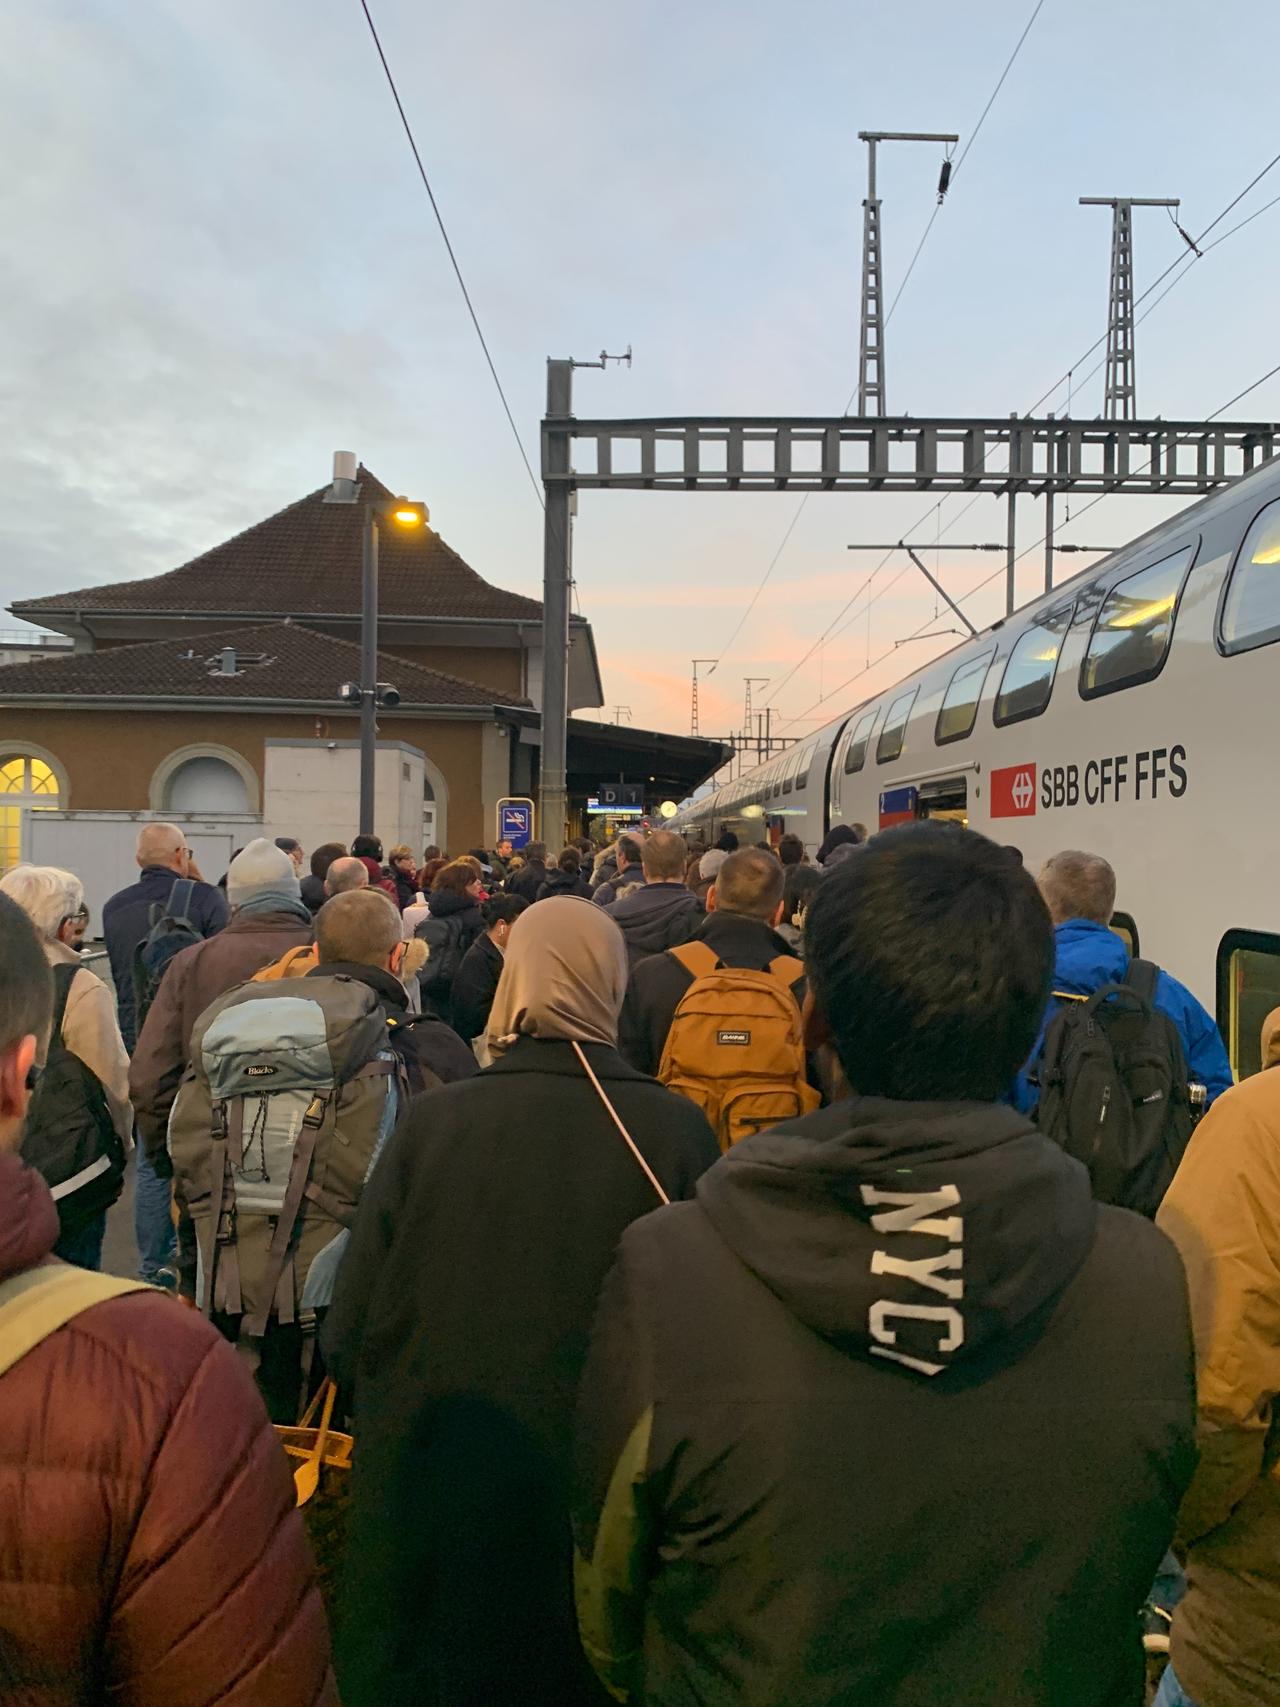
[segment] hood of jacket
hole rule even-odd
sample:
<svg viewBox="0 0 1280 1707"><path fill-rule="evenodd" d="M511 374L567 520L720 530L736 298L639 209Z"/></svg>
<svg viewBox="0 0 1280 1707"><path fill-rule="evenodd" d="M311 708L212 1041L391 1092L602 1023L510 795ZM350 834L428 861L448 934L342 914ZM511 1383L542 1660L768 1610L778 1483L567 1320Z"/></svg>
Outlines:
<svg viewBox="0 0 1280 1707"><path fill-rule="evenodd" d="M690 929L701 916L702 911L697 899L681 881L643 885L624 894L610 909L610 916L624 933L633 951L653 945L652 951L657 953L669 945L671 928L685 921Z"/></svg>
<svg viewBox="0 0 1280 1707"><path fill-rule="evenodd" d="M15 1153L2 1153L0 1157L0 1281L21 1272L44 1260L50 1253L59 1235L59 1224L56 1206L44 1179Z"/></svg>
<svg viewBox="0 0 1280 1707"><path fill-rule="evenodd" d="M483 928L483 920L477 904L471 896L448 890L435 890L428 895L428 908L431 916L435 918L446 918L469 914L473 915L473 919L462 919L464 923L476 923L479 928Z"/></svg>
<svg viewBox="0 0 1280 1707"><path fill-rule="evenodd" d="M362 983L376 995L384 1007L398 1016L408 1009L408 993L400 980L387 970L357 963L327 963L313 967L304 975L309 978L341 976Z"/></svg>
<svg viewBox="0 0 1280 1707"><path fill-rule="evenodd" d="M1009 1107L974 1103L910 1103L854 1097L808 1117L746 1138L700 1180L697 1198L724 1241L795 1317L849 1354L881 1358L932 1376L1022 1327L1072 1279L1091 1249L1097 1216L1086 1171Z"/></svg>
<svg viewBox="0 0 1280 1707"><path fill-rule="evenodd" d="M1121 938L1107 927L1088 920L1078 918L1065 921L1055 928L1054 988L1078 995L1088 995L1105 983L1123 980L1129 964L1129 954Z"/></svg>
<svg viewBox="0 0 1280 1707"><path fill-rule="evenodd" d="M545 881L548 888L557 893L562 892L576 895L581 893L582 885L581 875L568 872L556 868L548 871Z"/></svg>

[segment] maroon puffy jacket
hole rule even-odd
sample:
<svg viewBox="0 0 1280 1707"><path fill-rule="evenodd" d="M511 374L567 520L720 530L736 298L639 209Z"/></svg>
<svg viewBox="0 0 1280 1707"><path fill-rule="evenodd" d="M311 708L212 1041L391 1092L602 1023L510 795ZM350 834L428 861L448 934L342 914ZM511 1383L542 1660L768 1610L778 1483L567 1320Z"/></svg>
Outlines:
<svg viewBox="0 0 1280 1707"><path fill-rule="evenodd" d="M337 1707L326 1622L288 1469L251 1379L232 1350L201 1317L168 1299L138 1293L96 1305L62 1327L0 1377L0 1703L33 1707L307 1707ZM57 1213L45 1183L14 1155L0 1153L0 1280L46 1259L57 1236Z"/></svg>

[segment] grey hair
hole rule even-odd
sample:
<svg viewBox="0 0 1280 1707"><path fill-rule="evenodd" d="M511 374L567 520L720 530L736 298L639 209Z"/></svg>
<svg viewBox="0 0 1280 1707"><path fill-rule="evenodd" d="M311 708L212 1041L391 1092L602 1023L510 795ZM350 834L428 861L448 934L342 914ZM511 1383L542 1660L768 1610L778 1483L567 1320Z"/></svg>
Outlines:
<svg viewBox="0 0 1280 1707"><path fill-rule="evenodd" d="M71 872L58 868L24 864L13 868L0 878L0 889L20 906L46 941L56 941L61 924L79 913L84 903L84 888L81 880Z"/></svg>
<svg viewBox="0 0 1280 1707"><path fill-rule="evenodd" d="M1073 918L1082 918L1103 925L1109 924L1114 912L1117 886L1114 869L1103 856L1077 850L1065 850L1051 857L1040 870L1037 883L1055 925Z"/></svg>

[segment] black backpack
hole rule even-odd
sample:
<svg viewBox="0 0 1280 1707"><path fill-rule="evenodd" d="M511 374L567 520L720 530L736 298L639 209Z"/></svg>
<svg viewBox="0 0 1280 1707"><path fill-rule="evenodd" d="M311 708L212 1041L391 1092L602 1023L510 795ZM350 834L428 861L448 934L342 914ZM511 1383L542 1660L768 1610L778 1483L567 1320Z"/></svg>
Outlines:
<svg viewBox="0 0 1280 1707"><path fill-rule="evenodd" d="M140 1034L143 1024L170 962L179 951L202 940L201 931L189 914L195 887L194 879L180 878L173 883L166 901L153 903L150 910L148 935L137 944L134 952L133 975L136 1033Z"/></svg>
<svg viewBox="0 0 1280 1707"><path fill-rule="evenodd" d="M1041 1090L1036 1120L1041 1130L1089 1169L1095 1199L1154 1217L1181 1159L1195 1124L1188 1092L1188 1071L1179 1032L1171 1019L1153 1005L1159 969L1150 962L1134 958L1123 981L1106 983L1086 999L1058 995L1062 1006L1049 1022L1036 1075Z"/></svg>
<svg viewBox="0 0 1280 1707"><path fill-rule="evenodd" d="M422 995L442 999L448 997L463 957L463 927L456 917L439 918L428 916L416 927L415 936L428 944L428 958L418 975L419 987Z"/></svg>
<svg viewBox="0 0 1280 1707"><path fill-rule="evenodd" d="M30 1101L21 1152L23 1159L46 1179L58 1207L61 1237L75 1235L95 1216L111 1206L120 1195L126 1160L125 1149L114 1125L101 1081L83 1061L66 1048L62 1040L63 1019L71 985L80 967L62 964L54 969L54 1010L46 1062Z"/></svg>

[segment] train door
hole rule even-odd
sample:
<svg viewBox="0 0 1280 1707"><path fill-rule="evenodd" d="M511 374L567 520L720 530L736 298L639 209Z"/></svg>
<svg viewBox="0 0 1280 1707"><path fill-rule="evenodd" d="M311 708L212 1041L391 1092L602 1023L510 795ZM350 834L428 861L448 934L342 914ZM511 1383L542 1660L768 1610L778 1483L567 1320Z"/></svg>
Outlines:
<svg viewBox="0 0 1280 1707"><path fill-rule="evenodd" d="M879 828L883 830L905 822L931 820L956 823L967 829L969 822L969 775L972 766L943 775L921 778L882 791L879 798Z"/></svg>

